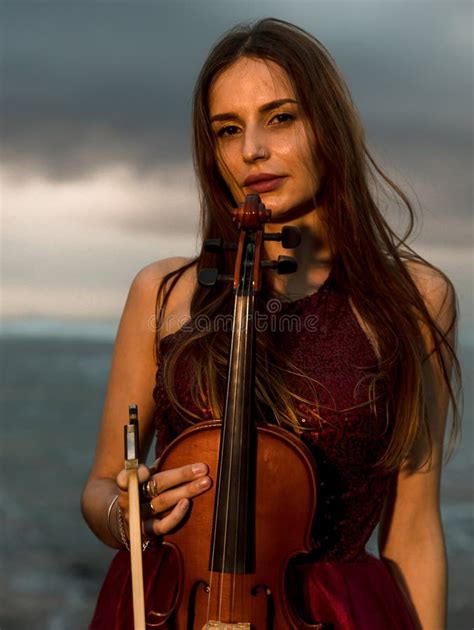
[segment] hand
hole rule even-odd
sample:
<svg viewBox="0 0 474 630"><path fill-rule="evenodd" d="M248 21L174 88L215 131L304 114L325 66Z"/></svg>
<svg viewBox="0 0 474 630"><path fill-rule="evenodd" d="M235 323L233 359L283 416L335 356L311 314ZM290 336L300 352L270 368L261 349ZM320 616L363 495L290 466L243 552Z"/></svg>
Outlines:
<svg viewBox="0 0 474 630"><path fill-rule="evenodd" d="M145 535L153 534L159 536L167 533L176 527L184 517L190 505L189 499L203 493L211 487L212 482L208 474L208 468L206 464L198 463L153 474L157 461L155 461L149 469L141 463L138 470L138 477L139 483L147 482L151 476L155 481L158 495L150 501L148 511L146 504L142 504L142 530ZM129 514L127 483L127 471L122 469L116 479L120 491L118 502L128 530ZM172 510L161 519L159 514Z"/></svg>

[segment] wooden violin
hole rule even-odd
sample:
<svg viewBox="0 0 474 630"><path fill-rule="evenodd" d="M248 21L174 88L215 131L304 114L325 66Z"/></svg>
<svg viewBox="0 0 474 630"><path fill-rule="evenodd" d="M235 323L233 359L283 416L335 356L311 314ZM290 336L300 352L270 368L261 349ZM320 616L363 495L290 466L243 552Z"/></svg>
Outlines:
<svg viewBox="0 0 474 630"><path fill-rule="evenodd" d="M296 435L278 426L256 424L254 408L255 322L255 298L260 289L263 268L275 268L280 274L296 271L296 259L280 255L277 261L262 261L263 240L281 240L284 247L295 247L301 238L297 229L287 226L279 233L264 234L264 225L272 217L257 195L250 195L234 213L234 220L240 230L233 281L235 299L223 421L203 421L180 434L164 451L159 461L157 472L186 465L194 461L206 462L215 485L193 502L182 526L163 537L163 543L175 557L179 582L173 604L168 610L159 610L159 602L147 615L147 627L174 628L178 630L226 630L235 629L274 630L324 628L324 624L308 624L300 619L290 605L285 588L285 573L292 557L311 551L311 532L316 506L316 475L315 464L309 450ZM199 283L209 286L220 280L217 269L202 269L199 275ZM223 246L222 241L205 242L208 251Z"/></svg>

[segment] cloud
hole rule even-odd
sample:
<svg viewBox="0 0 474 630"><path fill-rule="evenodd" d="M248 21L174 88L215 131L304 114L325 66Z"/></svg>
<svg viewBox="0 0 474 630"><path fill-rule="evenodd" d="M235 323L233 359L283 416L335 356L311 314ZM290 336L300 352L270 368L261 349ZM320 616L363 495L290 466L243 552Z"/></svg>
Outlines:
<svg viewBox="0 0 474 630"><path fill-rule="evenodd" d="M104 170L84 179L55 182L43 176L32 177L28 182L3 171L2 256L2 310L5 317L40 314L73 317L117 317L123 304L127 288L140 268L156 260L178 255L191 256L195 255L198 218L197 202L191 168L189 164L178 171L164 171L139 179L125 166Z"/></svg>
<svg viewBox="0 0 474 630"><path fill-rule="evenodd" d="M195 254L198 223L198 202L191 163L178 168L164 168L141 177L125 165L111 167L83 178L58 182L43 176L32 176L28 181L9 172L2 172L2 312L4 317L51 316L71 318L117 319L124 303L128 286L139 269L155 260L178 255L191 256ZM449 196L442 197L444 182L440 174L437 180L430 178L411 181L424 204L436 206L437 213L426 212L421 237L409 243L431 262L438 265L452 278L459 290L464 320L472 322L472 217L453 217L449 211ZM390 219L395 228L397 216L392 205ZM437 205L442 200L446 205Z"/></svg>
<svg viewBox="0 0 474 630"><path fill-rule="evenodd" d="M1 114L2 156L2 255L3 309L11 316L23 313L117 317L132 276L150 261L174 255L192 255L196 249L198 203L191 164L190 127L192 89L200 67L212 45L223 32L237 22L272 15L299 24L318 37L330 51L346 79L365 128L369 148L385 171L423 211L422 232L410 242L417 249L428 251L427 258L458 278L466 296L471 284L466 271L472 272L472 5L465 3L370 1L291 2L182 1L85 3L24 1L0 3L0 18L4 23ZM398 226L397 208L389 207L390 221Z"/></svg>
<svg viewBox="0 0 474 630"><path fill-rule="evenodd" d="M211 44L230 26L270 14L302 25L327 45L346 78L365 123L381 141L388 136L413 147L422 141L429 151L441 146L464 151L472 138L472 74L471 67L472 43L466 31L470 11L460 4L376 2L267 3L162 1L155 3L100 2L96 3L19 2L0 5L7 28L3 70L2 130L5 160L10 164L21 165L54 179L81 177L114 162L126 162L139 173L154 169L157 164L189 160L191 99L195 78Z"/></svg>
<svg viewBox="0 0 474 630"><path fill-rule="evenodd" d="M49 236L72 239L80 228L94 237L97 231L106 231L108 235L115 235L129 228L148 234L152 232L169 235L196 235L198 222L199 208L192 166L188 163L176 167L167 165L158 170L139 177L125 164L111 166L83 179L54 182L43 176L32 176L26 181L14 171L2 171L4 208L3 217L6 234L16 229L15 237L31 244L43 238L47 241Z"/></svg>

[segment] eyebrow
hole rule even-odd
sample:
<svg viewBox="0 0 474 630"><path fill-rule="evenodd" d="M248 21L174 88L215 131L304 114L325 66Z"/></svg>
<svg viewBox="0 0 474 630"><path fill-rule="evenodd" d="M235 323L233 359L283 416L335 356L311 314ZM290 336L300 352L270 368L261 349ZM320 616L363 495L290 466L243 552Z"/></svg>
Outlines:
<svg viewBox="0 0 474 630"><path fill-rule="evenodd" d="M291 103L298 104L296 100L292 99L279 99L267 103L261 106L258 111L262 113L275 109L286 103ZM211 123L215 121L223 121L231 119L240 119L239 115L232 112L217 114L210 119Z"/></svg>

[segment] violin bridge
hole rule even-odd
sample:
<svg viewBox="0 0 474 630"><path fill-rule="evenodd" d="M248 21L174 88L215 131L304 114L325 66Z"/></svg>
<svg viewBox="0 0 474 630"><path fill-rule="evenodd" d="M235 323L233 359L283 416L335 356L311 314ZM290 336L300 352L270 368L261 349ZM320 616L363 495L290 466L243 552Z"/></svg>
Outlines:
<svg viewBox="0 0 474 630"><path fill-rule="evenodd" d="M210 620L203 626L202 630L251 630L251 624L247 622L225 623L223 622Z"/></svg>

